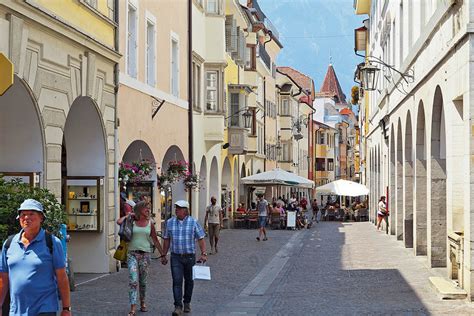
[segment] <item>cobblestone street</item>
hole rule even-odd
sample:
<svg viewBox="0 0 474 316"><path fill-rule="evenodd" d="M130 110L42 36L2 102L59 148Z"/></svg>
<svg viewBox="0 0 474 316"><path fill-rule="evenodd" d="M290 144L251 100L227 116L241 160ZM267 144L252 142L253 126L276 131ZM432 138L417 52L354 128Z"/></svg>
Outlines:
<svg viewBox="0 0 474 316"><path fill-rule="evenodd" d="M466 301L441 301L430 286L428 276L444 274L444 270L428 270L425 258L412 255L410 249L405 249L401 243L381 232L377 232L371 223L353 223L323 222L308 230L296 231L270 230L268 242L256 242L256 230L226 230L221 232L221 246L219 254L210 256L208 264L211 268L213 281L196 281L192 300L193 315L228 315L233 314L256 315L339 315L369 314L412 315L474 315L474 307ZM80 285L72 295L72 304L76 315L126 315L129 310L127 288L127 270L123 269L118 273ZM170 315L173 308L170 268L153 259L149 281L148 301L149 315Z"/></svg>

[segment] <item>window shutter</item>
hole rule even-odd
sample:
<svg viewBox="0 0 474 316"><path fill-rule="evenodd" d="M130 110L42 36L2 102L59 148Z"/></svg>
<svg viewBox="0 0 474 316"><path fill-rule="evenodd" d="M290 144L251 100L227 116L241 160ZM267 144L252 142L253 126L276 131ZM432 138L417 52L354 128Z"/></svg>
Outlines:
<svg viewBox="0 0 474 316"><path fill-rule="evenodd" d="M241 64L244 64L245 62L246 42L245 35L243 31L241 30L240 29L239 36L239 45L238 49L239 51L238 53Z"/></svg>
<svg viewBox="0 0 474 316"><path fill-rule="evenodd" d="M235 53L237 52L238 46L238 35L239 27L236 26L236 20L234 19L232 19L231 35L231 39L230 52Z"/></svg>
<svg viewBox="0 0 474 316"><path fill-rule="evenodd" d="M231 52L231 47L232 33L233 19L233 15L226 15L225 26L225 30L226 46L226 50L227 52Z"/></svg>

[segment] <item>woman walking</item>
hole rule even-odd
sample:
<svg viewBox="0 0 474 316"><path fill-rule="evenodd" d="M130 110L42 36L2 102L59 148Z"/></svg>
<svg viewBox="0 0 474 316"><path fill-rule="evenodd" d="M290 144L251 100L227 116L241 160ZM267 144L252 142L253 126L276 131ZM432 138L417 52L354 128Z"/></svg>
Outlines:
<svg viewBox="0 0 474 316"><path fill-rule="evenodd" d="M385 200L385 196L381 196L378 204L377 219L377 230L379 230L382 220L386 217L384 216L388 216L388 212L387 212Z"/></svg>
<svg viewBox="0 0 474 316"><path fill-rule="evenodd" d="M150 209L149 204L145 201L139 201L134 208L134 212L122 217L117 220L117 224L121 224L127 216L133 216L135 220L133 226L133 235L128 247L127 263L129 272L129 299L131 307L128 316L135 316L138 300L138 293L140 297L140 311L147 312L148 310L145 302L148 271L150 263L150 258L152 251L152 245L156 246L162 258L164 256L162 247L158 240L155 228L150 219Z"/></svg>

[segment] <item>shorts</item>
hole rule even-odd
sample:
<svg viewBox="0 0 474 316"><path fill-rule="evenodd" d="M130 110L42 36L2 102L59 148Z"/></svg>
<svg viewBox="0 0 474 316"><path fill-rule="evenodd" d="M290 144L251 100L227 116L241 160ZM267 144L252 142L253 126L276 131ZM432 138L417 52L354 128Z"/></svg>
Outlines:
<svg viewBox="0 0 474 316"><path fill-rule="evenodd" d="M209 236L213 236L217 238L219 238L220 232L220 224L217 224L209 223L208 230L209 228Z"/></svg>
<svg viewBox="0 0 474 316"><path fill-rule="evenodd" d="M259 216L259 227L261 228L265 228L266 226L267 220L267 216Z"/></svg>

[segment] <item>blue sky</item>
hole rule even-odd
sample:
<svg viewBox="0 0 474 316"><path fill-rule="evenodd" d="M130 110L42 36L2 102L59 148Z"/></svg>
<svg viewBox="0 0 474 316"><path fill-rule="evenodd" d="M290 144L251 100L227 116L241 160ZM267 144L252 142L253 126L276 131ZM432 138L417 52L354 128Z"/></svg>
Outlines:
<svg viewBox="0 0 474 316"><path fill-rule="evenodd" d="M332 55L332 63L348 102L350 102L350 90L352 86L356 85L353 80L354 67L363 60L354 55L354 29L362 26L362 22L367 16L354 15L353 0L258 0L261 9L276 27L280 35L280 40L284 46L277 59L277 66L289 66L311 77L315 83L315 89L319 91Z"/></svg>

